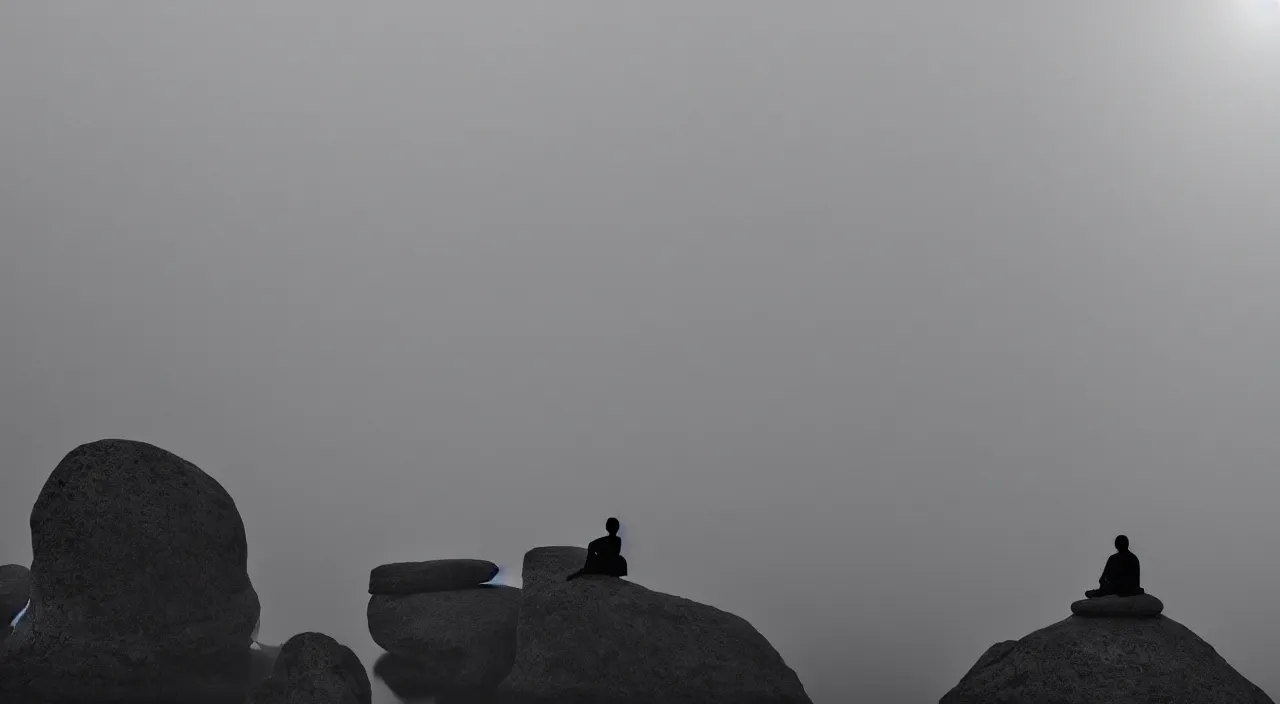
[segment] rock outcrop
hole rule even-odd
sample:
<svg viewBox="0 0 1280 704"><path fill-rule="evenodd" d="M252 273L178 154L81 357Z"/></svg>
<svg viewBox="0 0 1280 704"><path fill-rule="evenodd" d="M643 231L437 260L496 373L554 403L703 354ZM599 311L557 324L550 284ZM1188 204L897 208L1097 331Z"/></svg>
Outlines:
<svg viewBox="0 0 1280 704"><path fill-rule="evenodd" d="M85 697L145 700L162 696L187 701L221 697L241 686L249 665L250 634L259 616L259 600L246 572L247 550L244 526L234 501L218 482L191 463L154 445L125 440L104 440L76 447L54 469L39 494L30 516L33 553L29 609L4 644L0 665L1 701L76 700Z"/></svg>
<svg viewBox="0 0 1280 704"><path fill-rule="evenodd" d="M576 704L811 704L798 677L766 639L744 619L718 609L683 598L650 590L629 581L601 575L586 575L567 583L564 578L583 564L586 553L581 547L536 548L525 555L515 665L498 690L506 702L572 702Z"/></svg>
<svg viewBox="0 0 1280 704"><path fill-rule="evenodd" d="M1072 616L1015 641L1005 641L990 648L952 690L942 697L939 704L1095 704L1103 701L1112 704L1273 704L1266 694L1236 671L1208 644L1184 626L1160 614L1137 617L1128 612L1123 616Z"/></svg>
<svg viewBox="0 0 1280 704"><path fill-rule="evenodd" d="M974 673L1008 654L1018 642L1014 640L1008 640L997 643L989 648L979 658L962 679L966 679Z"/></svg>
<svg viewBox="0 0 1280 704"><path fill-rule="evenodd" d="M364 667L353 651L325 634L313 632L307 632L293 636L281 646L272 674L251 694L247 704L371 704L372 687Z"/></svg>
<svg viewBox="0 0 1280 704"><path fill-rule="evenodd" d="M515 656L516 629L521 589L502 585L481 585L469 588L407 595L375 595L370 598L367 613L370 634L378 645L388 652L418 661L417 677L440 687L495 687L509 672Z"/></svg>
<svg viewBox="0 0 1280 704"><path fill-rule="evenodd" d="M1084 617L1098 617L1139 618L1159 616L1163 610L1163 602L1152 595L1144 593L1138 595L1122 597L1113 595L1081 600L1072 603L1070 608L1073 614Z"/></svg>
<svg viewBox="0 0 1280 704"><path fill-rule="evenodd" d="M393 563L379 566L371 570L369 594L399 595L465 589L480 585L493 579L499 572L498 566L492 562L474 559L443 559L430 561Z"/></svg>

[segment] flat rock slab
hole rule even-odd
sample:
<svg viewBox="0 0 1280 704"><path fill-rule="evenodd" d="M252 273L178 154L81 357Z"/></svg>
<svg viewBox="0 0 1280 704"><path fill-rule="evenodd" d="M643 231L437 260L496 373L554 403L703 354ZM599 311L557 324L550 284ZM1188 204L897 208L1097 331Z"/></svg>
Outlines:
<svg viewBox="0 0 1280 704"><path fill-rule="evenodd" d="M1122 597L1113 595L1081 600L1072 603L1070 608L1074 615L1084 617L1113 617L1146 618L1159 616L1163 610L1163 603L1157 598L1149 594L1140 594L1132 596Z"/></svg>
<svg viewBox="0 0 1280 704"><path fill-rule="evenodd" d="M393 563L379 566L371 570L369 592L374 595L400 595L464 589L480 585L493 579L499 572L498 565L488 561L475 559L443 559L430 561Z"/></svg>
<svg viewBox="0 0 1280 704"><path fill-rule="evenodd" d="M495 687L509 672L515 657L516 637L521 589L504 585L483 585L465 589L406 595L375 595L370 598L367 613L370 633L376 643L389 652L418 662L416 678L437 687Z"/></svg>

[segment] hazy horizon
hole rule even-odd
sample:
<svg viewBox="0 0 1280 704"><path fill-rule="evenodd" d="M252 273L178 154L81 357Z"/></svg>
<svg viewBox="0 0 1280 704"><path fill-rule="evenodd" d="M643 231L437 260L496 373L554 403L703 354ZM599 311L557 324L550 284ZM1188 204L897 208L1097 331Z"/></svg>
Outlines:
<svg viewBox="0 0 1280 704"><path fill-rule="evenodd" d="M349 645L373 667L364 609L369 568L385 562L453 557L492 559L515 585L523 552L540 544L585 544L618 515L633 582L730 610L755 624L797 672L814 701L936 702L991 645L1057 622L1097 579L1117 532L1130 536L1146 588L1247 678L1277 696L1280 634L1263 615L1280 583L1274 504L1280 493L1280 241L1280 9L1262 0L959 4L695 2L630 4L220 3L11 3L0 9L0 309L5 485L0 494L0 563L30 563L29 509L48 473L76 445L114 436L150 442L196 463L231 492L245 521L265 643L317 629Z"/></svg>

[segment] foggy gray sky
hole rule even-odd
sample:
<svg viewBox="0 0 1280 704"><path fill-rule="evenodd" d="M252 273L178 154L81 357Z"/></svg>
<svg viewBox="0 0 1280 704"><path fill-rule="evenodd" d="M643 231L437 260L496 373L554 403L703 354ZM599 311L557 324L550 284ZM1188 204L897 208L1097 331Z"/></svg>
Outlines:
<svg viewBox="0 0 1280 704"><path fill-rule="evenodd" d="M364 609L369 568L384 562L458 556L495 560L516 585L522 552L540 544L586 543L619 515L634 582L725 608L755 623L797 671L815 702L937 701L991 644L1054 623L1097 578L1117 532L1131 536L1148 590L1254 683L1280 696L1272 603L1279 584L1280 442L1280 12L1263 0L804 3L679 1L642 3L32 2L0 7L0 436L6 459L0 501L0 562L30 562L29 509L48 473L73 446L109 436L149 441L199 464L234 495L246 524L267 642L318 629L350 644L372 666Z"/></svg>

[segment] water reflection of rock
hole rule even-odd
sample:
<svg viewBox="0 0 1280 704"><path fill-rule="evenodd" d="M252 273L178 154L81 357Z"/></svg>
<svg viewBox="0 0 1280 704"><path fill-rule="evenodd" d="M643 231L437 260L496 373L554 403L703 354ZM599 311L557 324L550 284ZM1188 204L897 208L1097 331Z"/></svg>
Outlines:
<svg viewBox="0 0 1280 704"><path fill-rule="evenodd" d="M431 677L429 667L419 661L387 652L376 661L373 669L375 677L380 680L405 704L498 704L493 688L458 688L441 685Z"/></svg>
<svg viewBox="0 0 1280 704"><path fill-rule="evenodd" d="M417 662L420 676L447 687L465 689L495 686L508 674L515 656L516 628L520 590L506 585L479 585L466 588L414 594L372 595L367 610L369 629L375 642L389 652Z"/></svg>

